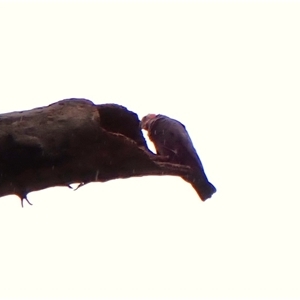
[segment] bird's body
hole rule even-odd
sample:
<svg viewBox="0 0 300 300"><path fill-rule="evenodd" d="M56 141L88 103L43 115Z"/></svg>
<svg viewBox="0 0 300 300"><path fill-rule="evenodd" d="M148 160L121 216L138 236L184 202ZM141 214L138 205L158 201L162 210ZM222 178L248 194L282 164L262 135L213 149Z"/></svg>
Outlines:
<svg viewBox="0 0 300 300"><path fill-rule="evenodd" d="M149 114L142 119L141 124L141 128L147 130L150 140L154 143L157 153L157 154L168 157L168 161L173 163L185 165L189 166L193 172L193 179L189 178L188 180L192 185L200 197L203 201L212 196L212 194L216 192L216 189L208 180L199 157L194 147L191 139L184 125L178 121L162 115Z"/></svg>

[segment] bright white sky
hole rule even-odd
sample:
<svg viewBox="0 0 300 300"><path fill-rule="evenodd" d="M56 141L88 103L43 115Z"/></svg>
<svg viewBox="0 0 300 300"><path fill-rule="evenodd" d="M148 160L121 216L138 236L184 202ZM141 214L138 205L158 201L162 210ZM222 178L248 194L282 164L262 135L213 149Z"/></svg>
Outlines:
<svg viewBox="0 0 300 300"><path fill-rule="evenodd" d="M199 3L129 3L25 4L0 2L0 113L39 107L70 97L85 97L96 103L118 103L137 113L141 117L148 113L161 113L177 119L186 125L204 165L207 175L218 191L209 201L202 203L189 184L177 177L149 177L90 184L74 192L66 188L54 188L28 194L33 205L22 208L16 195L0 198L1 245L0 250L0 298L34 299L169 298L220 299L239 298L300 298L299 189L299 120L300 76L299 3Z"/></svg>

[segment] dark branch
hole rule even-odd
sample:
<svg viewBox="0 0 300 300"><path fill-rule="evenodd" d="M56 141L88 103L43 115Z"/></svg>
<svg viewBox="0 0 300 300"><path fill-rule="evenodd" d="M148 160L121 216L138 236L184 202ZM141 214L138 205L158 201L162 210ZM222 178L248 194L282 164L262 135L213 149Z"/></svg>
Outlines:
<svg viewBox="0 0 300 300"><path fill-rule="evenodd" d="M187 179L191 171L189 167L163 162L164 158L153 154L147 147L145 140L139 127L139 120L136 114L119 105L113 104L96 105L85 99L66 99L47 106L26 111L8 113L0 115L0 196L15 194L28 201L26 195L30 192L56 186L68 186L73 183L104 182L113 179L152 175L168 175L181 176Z"/></svg>

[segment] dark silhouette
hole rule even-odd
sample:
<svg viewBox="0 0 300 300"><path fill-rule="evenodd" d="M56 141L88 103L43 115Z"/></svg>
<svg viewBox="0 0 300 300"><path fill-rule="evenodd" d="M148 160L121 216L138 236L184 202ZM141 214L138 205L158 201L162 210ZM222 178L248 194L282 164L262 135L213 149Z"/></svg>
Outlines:
<svg viewBox="0 0 300 300"><path fill-rule="evenodd" d="M151 152L148 148L140 128L137 114L118 104L101 104L97 105L86 99L71 98L59 101L48 106L37 108L30 110L0 114L0 197L12 194L19 196L21 200L25 200L30 203L27 197L28 193L50 187L59 186L69 187L73 183L81 183L80 186L92 182L104 182L120 178L126 178L151 175L171 175L186 178L192 173L189 167L178 164L167 162L162 157Z"/></svg>
<svg viewBox="0 0 300 300"><path fill-rule="evenodd" d="M193 174L192 178L184 176L182 177L189 182L190 182L200 197L203 201L212 196L212 194L216 192L216 188L209 182L206 175L202 164L194 147L191 139L184 125L178 121L163 115L149 114L143 118L141 122L141 128L147 130L150 139L154 144L158 154L167 157L167 161L173 163L189 166L193 170Z"/></svg>

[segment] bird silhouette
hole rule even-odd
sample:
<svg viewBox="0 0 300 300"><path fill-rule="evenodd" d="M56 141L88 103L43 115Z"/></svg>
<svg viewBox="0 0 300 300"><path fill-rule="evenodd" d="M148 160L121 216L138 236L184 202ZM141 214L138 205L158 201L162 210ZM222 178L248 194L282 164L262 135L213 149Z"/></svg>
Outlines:
<svg viewBox="0 0 300 300"><path fill-rule="evenodd" d="M191 184L196 191L200 198L204 201L212 196L216 192L216 188L208 180L197 152L194 147L191 139L184 125L176 120L163 115L149 114L142 118L140 124L141 128L148 131L148 135L150 139L154 144L157 154L167 157L168 162L189 166L192 170L192 178L188 177L183 179L191 183Z"/></svg>

